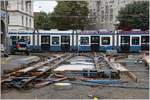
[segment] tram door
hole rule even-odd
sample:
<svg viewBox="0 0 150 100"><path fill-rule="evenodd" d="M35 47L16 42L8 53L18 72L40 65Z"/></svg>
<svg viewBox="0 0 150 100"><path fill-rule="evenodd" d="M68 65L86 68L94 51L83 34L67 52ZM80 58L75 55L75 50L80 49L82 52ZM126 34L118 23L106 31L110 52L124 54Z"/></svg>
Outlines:
<svg viewBox="0 0 150 100"><path fill-rule="evenodd" d="M124 52L129 52L130 50L130 36L121 36L121 51Z"/></svg>
<svg viewBox="0 0 150 100"><path fill-rule="evenodd" d="M91 36L91 50L94 51L99 51L99 47L100 37L98 36Z"/></svg>
<svg viewBox="0 0 150 100"><path fill-rule="evenodd" d="M141 50L149 50L149 36L141 36Z"/></svg>
<svg viewBox="0 0 150 100"><path fill-rule="evenodd" d="M45 51L49 51L50 49L50 36L41 36L41 50Z"/></svg>
<svg viewBox="0 0 150 100"><path fill-rule="evenodd" d="M61 50L64 51L70 51L70 36L61 36Z"/></svg>

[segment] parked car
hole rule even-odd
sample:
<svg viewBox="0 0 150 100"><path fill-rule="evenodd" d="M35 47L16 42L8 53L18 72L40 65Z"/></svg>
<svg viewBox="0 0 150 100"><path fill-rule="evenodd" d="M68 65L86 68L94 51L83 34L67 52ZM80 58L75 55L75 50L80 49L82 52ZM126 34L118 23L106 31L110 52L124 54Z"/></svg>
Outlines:
<svg viewBox="0 0 150 100"><path fill-rule="evenodd" d="M14 54L17 52L23 52L27 54L28 55L29 55L30 49L30 45L26 42L17 42L16 44L11 47L11 53Z"/></svg>

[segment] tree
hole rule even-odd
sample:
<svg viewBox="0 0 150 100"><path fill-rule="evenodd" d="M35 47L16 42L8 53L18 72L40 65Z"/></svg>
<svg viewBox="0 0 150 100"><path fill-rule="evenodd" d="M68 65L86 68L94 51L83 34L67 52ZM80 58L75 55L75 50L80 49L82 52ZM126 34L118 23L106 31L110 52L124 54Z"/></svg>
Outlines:
<svg viewBox="0 0 150 100"><path fill-rule="evenodd" d="M48 16L47 13L43 12L37 12L39 13L35 13L34 16L34 25L35 29L42 29L46 30L49 29L49 24L48 26L47 20Z"/></svg>
<svg viewBox="0 0 150 100"><path fill-rule="evenodd" d="M68 29L84 29L84 27L88 24L88 20L87 18L89 11L87 5L88 7L88 3L85 1L59 1L57 6L55 7L54 11L51 15L51 20L53 24L53 28L54 26L55 28L63 30Z"/></svg>
<svg viewBox="0 0 150 100"><path fill-rule="evenodd" d="M120 22L120 24L118 28L121 29L125 30L136 29L146 30L149 29L149 1L139 1L135 2L131 4L126 5L126 7L125 8L121 8L121 10L119 12L119 16L117 17Z"/></svg>

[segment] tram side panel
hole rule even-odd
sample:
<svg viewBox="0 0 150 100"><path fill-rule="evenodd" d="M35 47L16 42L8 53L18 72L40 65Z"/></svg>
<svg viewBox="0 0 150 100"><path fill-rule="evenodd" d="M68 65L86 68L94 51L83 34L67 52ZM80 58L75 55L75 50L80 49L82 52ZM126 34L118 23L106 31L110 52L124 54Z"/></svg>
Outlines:
<svg viewBox="0 0 150 100"><path fill-rule="evenodd" d="M98 52L100 47L100 36L98 35L94 35L96 36L91 36L91 51L93 51Z"/></svg>
<svg viewBox="0 0 150 100"><path fill-rule="evenodd" d="M150 38L149 34L145 35L142 35L141 38L141 50L144 51L149 51L149 44Z"/></svg>
<svg viewBox="0 0 150 100"><path fill-rule="evenodd" d="M61 35L51 35L50 41L51 40L50 44L51 48L50 46L50 51L61 51Z"/></svg>
<svg viewBox="0 0 150 100"><path fill-rule="evenodd" d="M141 49L141 35L130 35L130 52L139 52Z"/></svg>
<svg viewBox="0 0 150 100"><path fill-rule="evenodd" d="M42 35L38 38L41 38L40 44L42 44L40 46L42 51L50 51L50 35Z"/></svg>
<svg viewBox="0 0 150 100"><path fill-rule="evenodd" d="M91 41L90 37L91 39L90 35L79 35L78 38L78 48L77 46L78 51L84 52L88 52L91 51Z"/></svg>
<svg viewBox="0 0 150 100"><path fill-rule="evenodd" d="M132 31L130 34L122 34L118 35L119 39L118 38L119 42L118 40L119 46L117 47L119 47L118 51L121 52L133 52L148 51L149 49L149 34L143 33L134 33L133 35Z"/></svg>
<svg viewBox="0 0 150 100"><path fill-rule="evenodd" d="M129 52L130 50L130 36L128 35L119 35L119 52Z"/></svg>
<svg viewBox="0 0 150 100"><path fill-rule="evenodd" d="M112 50L113 46L112 48L112 35L101 35L100 38L100 51L105 52L108 50Z"/></svg>
<svg viewBox="0 0 150 100"><path fill-rule="evenodd" d="M62 34L61 39L61 51L65 52L69 52L72 45L70 44L72 44L72 40L70 35L65 35L63 36Z"/></svg>

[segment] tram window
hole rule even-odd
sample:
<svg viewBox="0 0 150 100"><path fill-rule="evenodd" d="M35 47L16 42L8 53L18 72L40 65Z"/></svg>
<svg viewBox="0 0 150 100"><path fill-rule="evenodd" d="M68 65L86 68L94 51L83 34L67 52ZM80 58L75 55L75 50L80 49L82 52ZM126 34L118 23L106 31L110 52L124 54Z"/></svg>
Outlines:
<svg viewBox="0 0 150 100"><path fill-rule="evenodd" d="M110 37L102 37L102 45L110 45Z"/></svg>
<svg viewBox="0 0 150 100"><path fill-rule="evenodd" d="M132 37L132 45L139 45L139 37Z"/></svg>
<svg viewBox="0 0 150 100"><path fill-rule="evenodd" d="M59 37L52 37L52 45L59 45Z"/></svg>
<svg viewBox="0 0 150 100"><path fill-rule="evenodd" d="M130 37L128 36L121 36L121 44L124 45L129 45L130 43Z"/></svg>
<svg viewBox="0 0 150 100"><path fill-rule="evenodd" d="M149 36L144 36L141 38L141 42L144 43L149 43Z"/></svg>
<svg viewBox="0 0 150 100"><path fill-rule="evenodd" d="M18 40L19 38L19 36L11 36L10 38L13 40Z"/></svg>
<svg viewBox="0 0 150 100"><path fill-rule="evenodd" d="M66 41L70 41L70 37L68 35L66 38Z"/></svg>
<svg viewBox="0 0 150 100"><path fill-rule="evenodd" d="M89 45L89 37L81 37L80 40L81 45Z"/></svg>
<svg viewBox="0 0 150 100"><path fill-rule="evenodd" d="M124 36L123 38L122 36L121 41L123 43L127 43L127 42Z"/></svg>
<svg viewBox="0 0 150 100"><path fill-rule="evenodd" d="M41 37L41 43L45 43L45 40L47 40L43 37Z"/></svg>
<svg viewBox="0 0 150 100"><path fill-rule="evenodd" d="M12 40L12 44L15 45L19 39L19 36L11 36L10 39Z"/></svg>
<svg viewBox="0 0 150 100"><path fill-rule="evenodd" d="M42 36L41 39L41 43L44 44L49 44L49 36Z"/></svg>
<svg viewBox="0 0 150 100"><path fill-rule="evenodd" d="M91 37L92 39L91 40L95 42L99 41L99 37Z"/></svg>
<svg viewBox="0 0 150 100"><path fill-rule="evenodd" d="M20 40L22 42L26 42L30 44L30 36L22 36Z"/></svg>
<svg viewBox="0 0 150 100"><path fill-rule="evenodd" d="M95 41L95 39L96 38L92 37L92 41Z"/></svg>

